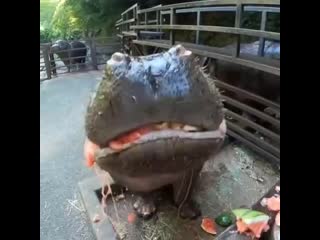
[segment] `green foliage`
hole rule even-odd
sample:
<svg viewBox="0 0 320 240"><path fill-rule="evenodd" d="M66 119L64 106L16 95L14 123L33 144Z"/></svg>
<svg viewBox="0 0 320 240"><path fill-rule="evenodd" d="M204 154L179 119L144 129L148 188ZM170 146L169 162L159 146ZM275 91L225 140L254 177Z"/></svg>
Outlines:
<svg viewBox="0 0 320 240"><path fill-rule="evenodd" d="M128 7L128 1L122 0L61 0L57 6L55 12L53 16L52 23L53 29L57 34L63 38L79 36L81 33L83 37L87 37L99 35L104 34L111 34L114 30L114 23L124 9Z"/></svg>

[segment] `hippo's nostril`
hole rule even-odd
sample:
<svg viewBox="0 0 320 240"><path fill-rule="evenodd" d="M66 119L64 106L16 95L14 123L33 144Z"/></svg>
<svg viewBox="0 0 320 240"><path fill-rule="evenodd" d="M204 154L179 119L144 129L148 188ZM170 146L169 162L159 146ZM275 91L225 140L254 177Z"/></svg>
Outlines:
<svg viewBox="0 0 320 240"><path fill-rule="evenodd" d="M112 55L111 59L116 62L119 62L123 61L125 56L124 55L124 54L117 52Z"/></svg>

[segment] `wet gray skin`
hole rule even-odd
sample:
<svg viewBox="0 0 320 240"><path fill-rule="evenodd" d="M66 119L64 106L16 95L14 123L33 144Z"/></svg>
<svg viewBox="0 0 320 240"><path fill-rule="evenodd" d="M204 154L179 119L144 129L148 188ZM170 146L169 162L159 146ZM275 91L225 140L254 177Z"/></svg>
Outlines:
<svg viewBox="0 0 320 240"><path fill-rule="evenodd" d="M138 196L134 208L140 216L149 217L155 212L156 208L153 201L151 192L167 185L172 185L174 202L179 208L181 217L194 218L201 214L191 199L193 186L204 163L210 156L215 154L221 146L226 132L223 110L223 106L220 95L213 82L203 71L194 55L183 47L178 45L163 53L140 57L132 57L116 52L107 63L104 77L88 108L86 119L86 131L88 139L101 147L95 154L95 161L101 168L109 172L116 182L127 187ZM114 151L109 148L110 141L122 135L148 125L163 122L186 124L197 127L197 130L190 132L179 130L169 129L147 133L120 152Z"/></svg>

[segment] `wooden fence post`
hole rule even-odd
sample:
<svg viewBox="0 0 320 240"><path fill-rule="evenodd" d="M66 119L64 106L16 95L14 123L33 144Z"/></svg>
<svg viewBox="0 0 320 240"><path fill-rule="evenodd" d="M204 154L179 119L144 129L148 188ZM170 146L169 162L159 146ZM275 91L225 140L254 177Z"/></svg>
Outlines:
<svg viewBox="0 0 320 240"><path fill-rule="evenodd" d="M43 50L44 63L45 63L47 78L50 79L51 79L51 66L49 58L49 48L50 46L48 45L47 44Z"/></svg>
<svg viewBox="0 0 320 240"><path fill-rule="evenodd" d="M57 74L56 66L54 56L54 54L50 52L49 55L50 64L52 72L52 73L55 77Z"/></svg>
<svg viewBox="0 0 320 240"><path fill-rule="evenodd" d="M93 69L98 70L97 57L96 53L96 49L95 40L92 38L91 37L88 41L90 50L92 63Z"/></svg>

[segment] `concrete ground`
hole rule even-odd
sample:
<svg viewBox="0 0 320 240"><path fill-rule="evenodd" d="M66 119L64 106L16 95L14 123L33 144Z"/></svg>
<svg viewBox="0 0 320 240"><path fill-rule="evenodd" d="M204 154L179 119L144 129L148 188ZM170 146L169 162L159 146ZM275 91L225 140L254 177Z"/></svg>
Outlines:
<svg viewBox="0 0 320 240"><path fill-rule="evenodd" d="M77 182L94 175L91 171L85 167L83 154L84 132L84 116L89 98L90 94L95 88L101 76L101 71L89 71L91 72L79 73L65 74L51 80L45 81L40 84L40 236L41 240L90 240L95 238L92 232L90 224L80 198Z"/></svg>

